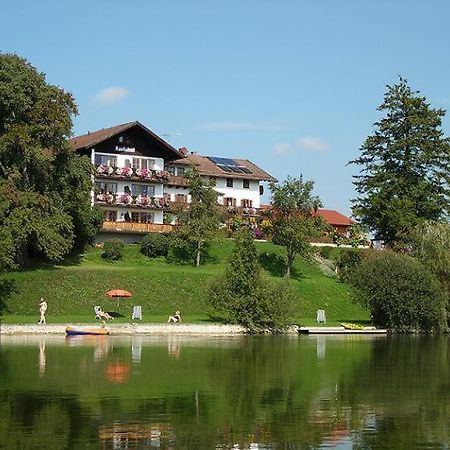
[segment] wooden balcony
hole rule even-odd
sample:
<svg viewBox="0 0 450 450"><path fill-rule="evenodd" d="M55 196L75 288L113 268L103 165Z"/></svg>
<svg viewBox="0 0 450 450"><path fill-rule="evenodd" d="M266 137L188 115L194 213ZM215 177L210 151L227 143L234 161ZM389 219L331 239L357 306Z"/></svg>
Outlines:
<svg viewBox="0 0 450 450"><path fill-rule="evenodd" d="M101 231L105 232L118 233L135 233L139 234L154 233L170 233L174 226L166 224L143 223L131 222L126 222L108 221L103 223L101 227Z"/></svg>
<svg viewBox="0 0 450 450"><path fill-rule="evenodd" d="M186 177L182 176L173 176L171 175L168 181L165 181L164 183L170 186L181 187L187 187L188 185L188 181Z"/></svg>
<svg viewBox="0 0 450 450"><path fill-rule="evenodd" d="M223 207L229 215L230 214L237 214L242 216L246 216L259 217L260 213L260 209L252 207L246 207L230 206L226 206L224 205Z"/></svg>

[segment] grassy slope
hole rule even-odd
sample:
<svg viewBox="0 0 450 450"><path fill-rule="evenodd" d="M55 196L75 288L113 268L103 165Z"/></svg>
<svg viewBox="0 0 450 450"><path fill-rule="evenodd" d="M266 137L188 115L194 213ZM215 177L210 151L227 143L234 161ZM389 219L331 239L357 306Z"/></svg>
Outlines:
<svg viewBox="0 0 450 450"><path fill-rule="evenodd" d="M31 323L37 320L38 302L40 296L44 296L49 304L48 323L93 321L93 305L101 305L106 311L114 311L124 315L115 322L129 322L132 305L142 305L144 322L164 322L175 309L180 309L186 322L210 321L206 305L207 286L210 279L223 273L233 244L229 241L213 244L211 251L212 260L198 268L188 265L167 264L164 259L150 260L139 253L139 246L126 246L123 260L113 264L106 262L101 258L101 249L91 248L81 259L68 261L63 264L7 274L2 278L14 281L14 291L9 298L3 297L3 321L14 323ZM344 321L359 321L368 319L367 312L350 302L350 288L322 274L315 264L298 259L291 284L298 294L299 304L298 312L292 323L314 324L316 309L326 309L328 325ZM112 288L129 289L133 294L133 299L122 299L119 306L117 300L104 297L104 292ZM258 251L269 253L279 253L283 250L270 243L257 243ZM272 273L267 272L267 276L277 276Z"/></svg>

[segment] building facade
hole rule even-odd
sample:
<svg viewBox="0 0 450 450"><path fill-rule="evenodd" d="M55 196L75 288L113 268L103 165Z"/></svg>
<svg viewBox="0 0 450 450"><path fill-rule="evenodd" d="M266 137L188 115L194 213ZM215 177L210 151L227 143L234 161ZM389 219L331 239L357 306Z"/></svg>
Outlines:
<svg viewBox="0 0 450 450"><path fill-rule="evenodd" d="M186 176L188 170L195 168L204 179L213 182L218 195L218 203L231 212L249 216L257 216L260 206L260 198L263 192L262 181L276 181L273 177L248 160L201 156L183 149L177 150L139 122L132 122L71 138L70 144L74 150L89 157L95 169L93 180L94 188L91 194L92 203L97 205L102 209L104 218L99 235L99 240L109 239L114 235L120 235L121 239L134 242L141 235L151 232L170 232L173 224L173 213L181 206L190 202Z"/></svg>

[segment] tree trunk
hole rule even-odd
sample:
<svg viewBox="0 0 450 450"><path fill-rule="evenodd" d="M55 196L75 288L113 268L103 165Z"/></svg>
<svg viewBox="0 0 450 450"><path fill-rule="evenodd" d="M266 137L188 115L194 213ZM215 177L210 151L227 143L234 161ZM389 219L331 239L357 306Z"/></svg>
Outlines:
<svg viewBox="0 0 450 450"><path fill-rule="evenodd" d="M196 262L195 266L198 267L199 267L200 263L201 253L201 246L202 242L198 240L197 245Z"/></svg>
<svg viewBox="0 0 450 450"><path fill-rule="evenodd" d="M295 257L295 253L292 248L288 247L287 250L287 262L286 277L289 278L290 278L291 275L292 267Z"/></svg>

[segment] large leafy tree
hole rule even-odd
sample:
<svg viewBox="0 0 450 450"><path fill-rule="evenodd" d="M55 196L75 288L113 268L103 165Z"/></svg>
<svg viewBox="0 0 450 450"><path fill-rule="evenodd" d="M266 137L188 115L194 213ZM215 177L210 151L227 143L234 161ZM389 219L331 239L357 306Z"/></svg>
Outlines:
<svg viewBox="0 0 450 450"><path fill-rule="evenodd" d="M310 251L310 244L309 239L318 235L324 230L324 225L320 217L315 214L318 208L322 206L321 201L318 196L313 195L314 181L304 181L301 174L298 179L289 177L281 184L272 182L269 186L271 191L272 197L271 201L272 209L272 241L276 244L286 247L286 255L287 261L286 276L290 277L293 265L296 255L307 256Z"/></svg>
<svg viewBox="0 0 450 450"><path fill-rule="evenodd" d="M383 102L377 109L386 115L375 124L375 129L372 135L367 138L361 148L361 156L349 163L360 167L360 173L354 177L354 183L358 196L353 201L353 214L373 232L377 238L390 245L402 243L413 228L427 220L440 221L448 216L450 201L449 197L450 163L450 143L441 130L441 124L445 111L441 109L433 109L419 92L412 91L405 80L401 78L398 83L388 87Z"/></svg>
<svg viewBox="0 0 450 450"><path fill-rule="evenodd" d="M0 54L0 251L0 268L5 269L28 264L34 257L46 257L50 259L59 259L76 247L81 247L92 239L97 229L98 216L91 206L89 199L91 168L87 159L77 156L70 148L67 141L72 129L72 116L78 112L72 96L59 87L47 83L43 74L38 72L25 60L13 54Z"/></svg>
<svg viewBox="0 0 450 450"><path fill-rule="evenodd" d="M197 267L200 265L201 257L204 251L205 243L215 238L219 232L221 213L217 201L217 194L212 184L204 182L198 172L194 169L187 174L188 180L188 187L191 200L189 206L177 213L178 228L177 235L193 243L195 253L194 260Z"/></svg>

